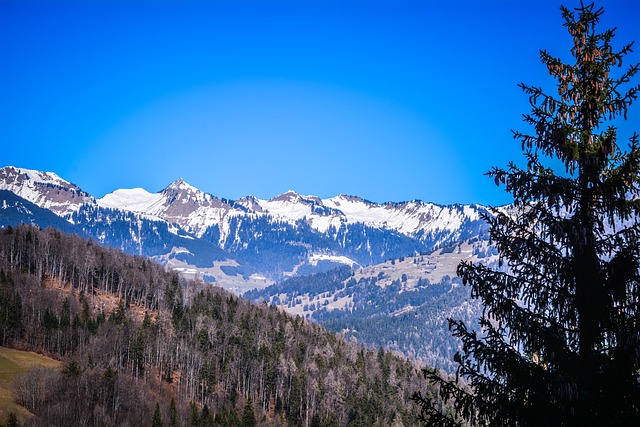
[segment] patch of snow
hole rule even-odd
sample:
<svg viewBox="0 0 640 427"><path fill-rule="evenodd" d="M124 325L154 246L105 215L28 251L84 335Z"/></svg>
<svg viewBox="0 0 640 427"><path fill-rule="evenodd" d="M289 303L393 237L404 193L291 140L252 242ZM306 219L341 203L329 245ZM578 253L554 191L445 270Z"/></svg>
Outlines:
<svg viewBox="0 0 640 427"><path fill-rule="evenodd" d="M309 257L309 261L313 266L317 266L319 261L329 261L333 262L340 263L353 267L359 265L358 263L345 256L337 256L321 254L313 254Z"/></svg>
<svg viewBox="0 0 640 427"><path fill-rule="evenodd" d="M198 270L193 268L175 267L171 270L185 274L198 274Z"/></svg>
<svg viewBox="0 0 640 427"><path fill-rule="evenodd" d="M304 218L310 216L312 211L310 205L293 202L289 200L282 201L271 199L273 200L264 200L258 199L260 206L272 214L289 220L294 222Z"/></svg>
<svg viewBox="0 0 640 427"><path fill-rule="evenodd" d="M396 317L409 312L415 310L415 306L414 308L412 305L408 305L390 314L391 316L395 316Z"/></svg>
<svg viewBox="0 0 640 427"><path fill-rule="evenodd" d="M191 252L185 248L179 247L175 247L172 249L172 253L175 254L184 253L191 254Z"/></svg>

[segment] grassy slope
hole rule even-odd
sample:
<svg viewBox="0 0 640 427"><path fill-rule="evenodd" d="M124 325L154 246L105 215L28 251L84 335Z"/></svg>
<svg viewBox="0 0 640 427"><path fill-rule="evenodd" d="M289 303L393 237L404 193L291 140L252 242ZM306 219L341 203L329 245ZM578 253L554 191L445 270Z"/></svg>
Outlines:
<svg viewBox="0 0 640 427"><path fill-rule="evenodd" d="M61 362L30 352L15 350L0 346L0 422L4 422L10 412L14 412L21 419L28 418L31 414L26 409L15 402L15 394L13 390L13 384L16 377L19 373L25 372L34 366L39 365L50 367L59 367Z"/></svg>

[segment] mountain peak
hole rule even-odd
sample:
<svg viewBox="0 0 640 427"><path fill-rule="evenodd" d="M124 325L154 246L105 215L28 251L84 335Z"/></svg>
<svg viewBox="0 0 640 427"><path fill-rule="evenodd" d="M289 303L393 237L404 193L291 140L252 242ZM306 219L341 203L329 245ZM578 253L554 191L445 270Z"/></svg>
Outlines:
<svg viewBox="0 0 640 427"><path fill-rule="evenodd" d="M288 190L288 191L270 199L269 198L269 202L295 202L301 198L301 196L296 192L292 190Z"/></svg>
<svg viewBox="0 0 640 427"><path fill-rule="evenodd" d="M246 208L250 211L254 212L258 212L260 213L264 211L261 205L260 206L260 201L257 197L253 196L245 196L237 201L238 204Z"/></svg>
<svg viewBox="0 0 640 427"><path fill-rule="evenodd" d="M305 196L300 194L293 190L289 190L284 193L280 195L268 200L268 202L286 202L294 204L301 203L307 205L322 205L322 201L319 197L311 195Z"/></svg>
<svg viewBox="0 0 640 427"><path fill-rule="evenodd" d="M170 201L170 204L180 199L183 203L187 203L187 201L199 203L204 203L209 202L213 197L199 189L188 184L183 178L179 178L170 184L160 192Z"/></svg>
<svg viewBox="0 0 640 427"><path fill-rule="evenodd" d="M10 191L42 208L49 209L59 216L68 217L79 209L81 205L88 203L95 203L95 199L75 185L61 178L53 172L44 172L28 169L8 166L0 169L0 189Z"/></svg>
<svg viewBox="0 0 640 427"><path fill-rule="evenodd" d="M225 242L232 228L232 218L243 216L249 222L259 217L287 222L294 227L302 219L314 230L325 232L330 229L339 230L344 225L346 231L353 223L383 230L393 230L410 238L416 238L431 246L456 238L462 228L479 220L481 207L464 205L440 206L416 201L396 203L390 202L382 204L371 202L363 198L342 193L330 199L321 199L316 196L302 195L291 189L269 200L264 200L249 196L237 201L221 199L192 186L182 178L177 179L158 193L152 194L141 188L121 189L106 195L98 201L74 185L49 172L42 172L8 166L0 169L0 190L8 190L38 206L52 211L61 217L72 220L74 214L85 204L139 213L177 225L188 232L200 237L210 227L218 227L221 242ZM237 221L233 227L238 227L243 221Z"/></svg>
<svg viewBox="0 0 640 427"><path fill-rule="evenodd" d="M201 191L187 183L183 178L178 178L178 179L174 181L165 188L165 190L171 189L172 190L177 190L195 192L199 192Z"/></svg>
<svg viewBox="0 0 640 427"><path fill-rule="evenodd" d="M0 177L3 181L8 182L12 180L30 180L35 183L56 185L64 187L71 186L76 187L76 186L61 178L56 174L52 172L44 172L23 168L19 168L12 166L7 166L0 169Z"/></svg>
<svg viewBox="0 0 640 427"><path fill-rule="evenodd" d="M354 196L341 193L337 196L332 199L328 199L333 201L336 205L336 206L340 206L340 202L353 203L360 203L372 205L374 203L364 199L358 196Z"/></svg>

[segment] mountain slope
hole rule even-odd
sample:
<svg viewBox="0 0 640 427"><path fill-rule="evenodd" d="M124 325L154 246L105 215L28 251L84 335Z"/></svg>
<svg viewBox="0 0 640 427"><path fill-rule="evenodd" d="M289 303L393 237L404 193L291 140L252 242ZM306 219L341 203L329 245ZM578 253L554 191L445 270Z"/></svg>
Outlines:
<svg viewBox="0 0 640 427"><path fill-rule="evenodd" d="M17 350L4 347L0 347L0 420L8 419L10 413L12 413L18 417L26 419L31 415L24 407L15 402L15 388L16 378L27 372L35 366L57 368L61 365L59 361L31 352Z"/></svg>
<svg viewBox="0 0 640 427"><path fill-rule="evenodd" d="M141 189L129 190L117 190L98 200L100 205L149 214L180 225L200 237L209 227L217 226L220 231L220 244L224 245L231 234L229 224L235 217L247 215L251 218L262 216L294 225L304 220L316 232L326 233L333 229L339 229L346 224L362 224L371 228L394 231L432 246L470 237L484 226L479 216L488 211L480 205L460 205L442 206L418 201L378 204L357 197L341 195L324 200L314 196L302 196L291 190L269 200L259 199L249 196L237 202L217 198L192 187L180 178L155 196Z"/></svg>
<svg viewBox="0 0 640 427"><path fill-rule="evenodd" d="M415 257L404 257L387 261L381 264L353 269L346 267L305 277L295 277L265 288L245 293L245 297L257 301L264 300L289 312L314 320L328 329L355 338L360 342L373 347L381 347L397 351L408 357L453 373L454 368L453 356L460 343L452 337L448 329L447 317L462 319L469 327L477 328L480 306L471 300L469 292L455 275L457 266L461 260L481 261L488 265L494 265L497 261L495 249L489 246L487 240L474 238L459 245Z"/></svg>
<svg viewBox="0 0 640 427"><path fill-rule="evenodd" d="M21 224L36 224L42 228L53 227L66 232L79 232L76 226L65 220L48 209L42 208L10 191L6 190L0 190L0 223L4 226L17 226Z"/></svg>
<svg viewBox="0 0 640 427"><path fill-rule="evenodd" d="M273 307L252 304L219 288L186 281L141 257L131 256L55 230L23 226L0 232L0 341L64 359L62 371L33 369L17 383L18 400L37 416L30 425L149 425L156 403L166 417L173 399L178 425L191 425L195 416L213 418L205 425L236 425L243 411L251 410L262 425L418 425L410 398L414 390L434 392L424 381L413 364L386 351L373 351L357 346L301 318L288 315Z"/></svg>
<svg viewBox="0 0 640 427"><path fill-rule="evenodd" d="M137 190L117 190L98 200L99 205L109 205L114 208L125 210L130 210L156 217L177 225L197 237L201 237L208 228L214 225L220 226L224 240L225 221L228 216L244 214L247 210L233 202L217 198L190 185L182 179L178 179L158 193L152 194Z"/></svg>
<svg viewBox="0 0 640 427"><path fill-rule="evenodd" d="M96 200L99 206L112 209L118 209L135 212L143 213L151 209L151 207L157 203L159 203L162 197L161 194L155 193L156 194L150 193L142 188L136 188L132 189L120 189L106 195L102 198Z"/></svg>
<svg viewBox="0 0 640 427"><path fill-rule="evenodd" d="M59 216L67 218L85 204L95 204L95 199L75 185L68 182L51 172L42 172L33 170L10 167L0 168L0 190L8 190L42 208L47 209Z"/></svg>

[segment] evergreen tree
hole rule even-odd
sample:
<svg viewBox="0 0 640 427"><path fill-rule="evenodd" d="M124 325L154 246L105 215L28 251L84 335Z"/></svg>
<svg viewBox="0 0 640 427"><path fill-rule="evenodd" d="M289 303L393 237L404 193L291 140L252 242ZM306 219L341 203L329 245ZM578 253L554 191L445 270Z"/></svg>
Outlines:
<svg viewBox="0 0 640 427"><path fill-rule="evenodd" d="M161 415L159 403L156 403L155 411L154 412L152 422L152 427L163 427L162 417Z"/></svg>
<svg viewBox="0 0 640 427"><path fill-rule="evenodd" d="M256 427L256 420L254 412L253 403L251 397L249 397L246 402L244 408L242 419L242 423L243 427Z"/></svg>
<svg viewBox="0 0 640 427"><path fill-rule="evenodd" d="M631 43L617 52L613 47L614 29L599 33L595 29L604 10L582 4L574 11L561 7L566 26L573 40L570 65L542 50L541 59L557 83L557 96L524 84L520 86L530 97L531 113L523 117L533 130L530 134L514 132L515 138L521 141L527 164L524 170L511 163L507 169L494 168L488 175L515 197L511 211L495 210L489 219L491 237L506 268L493 270L479 263L461 262L457 272L484 306L480 336L459 321L449 320L454 335L462 340L462 351L455 356L459 372L456 381L444 378L434 371L425 370L425 376L440 386L440 396L453 402L458 416L445 415L438 410L437 403L417 392L414 398L420 405L422 419L432 425L457 425L463 420L472 425L512 426L539 425L633 425L640 417L640 150L637 133L631 136L628 151L617 146L616 120L627 119L629 106L636 100L640 86L626 86L639 70L639 64L625 68L616 79L609 74L616 67L622 67L623 58L631 51ZM555 159L565 167L559 172L542 163L543 159Z"/></svg>
<svg viewBox="0 0 640 427"><path fill-rule="evenodd" d="M14 412L10 412L7 418L7 422L6 426L9 427L18 427L19 425L18 421L17 416Z"/></svg>
<svg viewBox="0 0 640 427"><path fill-rule="evenodd" d="M196 404L192 401L190 405L191 409L191 425L192 427L196 427L200 425L200 418L198 410Z"/></svg>
<svg viewBox="0 0 640 427"><path fill-rule="evenodd" d="M209 408L207 404L205 404L203 408L201 413L199 426L204 427L210 427L214 426L214 417Z"/></svg>
<svg viewBox="0 0 640 427"><path fill-rule="evenodd" d="M178 415L175 401L173 397L172 398L170 403L169 416L169 427L178 427Z"/></svg>

